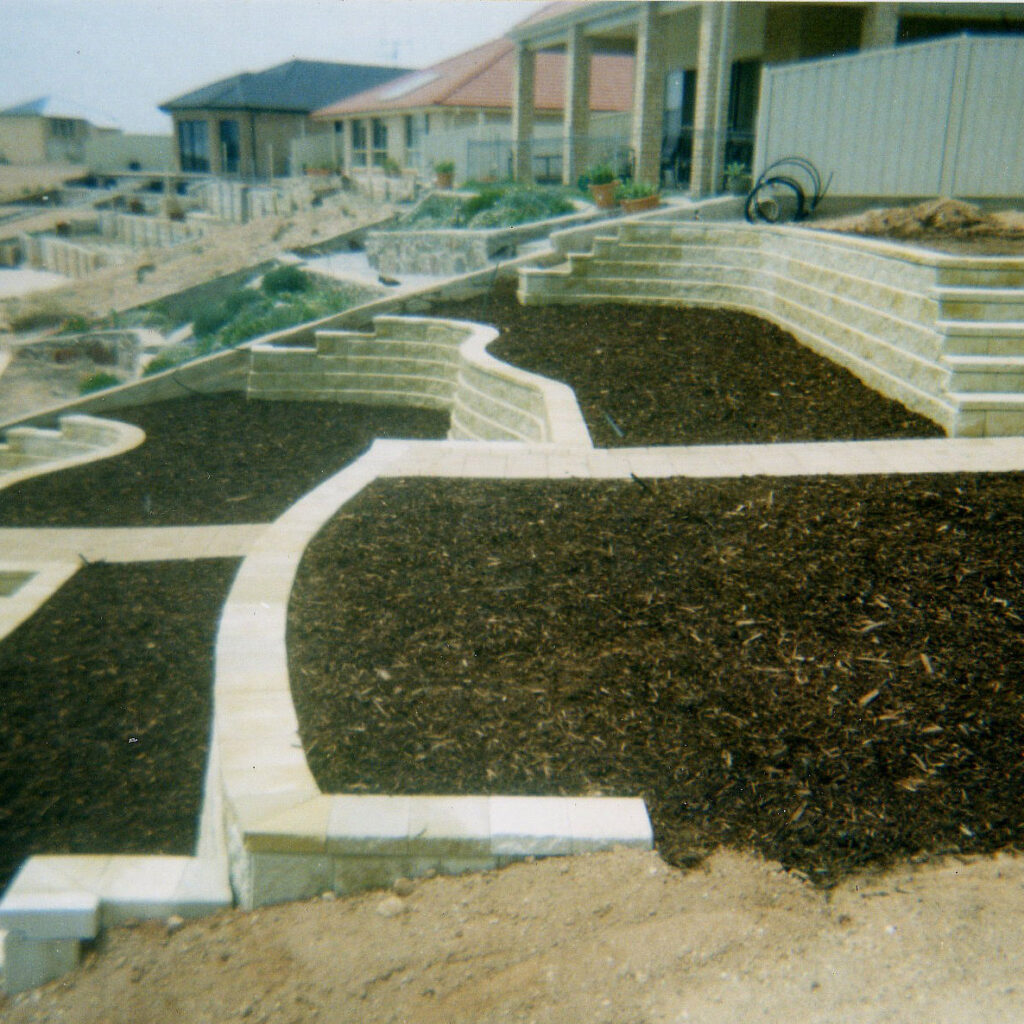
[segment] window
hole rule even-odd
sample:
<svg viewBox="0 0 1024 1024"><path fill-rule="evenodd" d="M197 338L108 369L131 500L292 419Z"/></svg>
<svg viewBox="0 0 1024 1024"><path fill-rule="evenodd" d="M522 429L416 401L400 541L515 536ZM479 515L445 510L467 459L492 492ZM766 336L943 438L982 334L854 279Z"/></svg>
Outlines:
<svg viewBox="0 0 1024 1024"><path fill-rule="evenodd" d="M386 122L380 118L372 118L372 161L374 166L382 166L386 161L388 154L388 135Z"/></svg>
<svg viewBox="0 0 1024 1024"><path fill-rule="evenodd" d="M178 123L178 142L181 170L195 172L210 172L208 129L206 121L195 121L182 121Z"/></svg>
<svg viewBox="0 0 1024 1024"><path fill-rule="evenodd" d="M221 166L222 173L238 173L240 166L240 146L239 123L235 120L220 120L219 125Z"/></svg>
<svg viewBox="0 0 1024 1024"><path fill-rule="evenodd" d="M49 120L50 128L50 132L53 137L65 139L71 139L75 137L75 121L71 119L54 118Z"/></svg>
<svg viewBox="0 0 1024 1024"><path fill-rule="evenodd" d="M351 124L352 138L353 166L367 166L368 161L367 156L367 133L365 120L353 120Z"/></svg>

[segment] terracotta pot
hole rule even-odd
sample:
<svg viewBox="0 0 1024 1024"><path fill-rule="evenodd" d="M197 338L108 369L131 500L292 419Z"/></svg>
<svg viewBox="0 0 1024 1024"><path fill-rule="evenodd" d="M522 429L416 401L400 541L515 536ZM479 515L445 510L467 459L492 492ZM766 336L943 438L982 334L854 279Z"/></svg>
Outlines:
<svg viewBox="0 0 1024 1024"><path fill-rule="evenodd" d="M618 180L613 182L598 184L590 184L589 189L596 205L600 209L612 209L615 205L614 193L619 184Z"/></svg>
<svg viewBox="0 0 1024 1024"><path fill-rule="evenodd" d="M451 189L453 186L454 177L453 173L447 172L437 172L435 182L438 189Z"/></svg>
<svg viewBox="0 0 1024 1024"><path fill-rule="evenodd" d="M660 196L656 194L651 196L623 199L621 202L621 206L626 213L637 213L657 208L660 204Z"/></svg>

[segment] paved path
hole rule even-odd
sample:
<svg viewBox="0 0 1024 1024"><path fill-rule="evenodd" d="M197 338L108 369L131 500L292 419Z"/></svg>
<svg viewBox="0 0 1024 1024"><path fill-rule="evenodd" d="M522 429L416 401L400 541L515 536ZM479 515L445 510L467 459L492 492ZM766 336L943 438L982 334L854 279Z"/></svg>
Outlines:
<svg viewBox="0 0 1024 1024"><path fill-rule="evenodd" d="M228 526L113 528L0 528L0 560L14 559L20 561L76 561L137 562L176 559L243 557L265 528L262 524Z"/></svg>
<svg viewBox="0 0 1024 1024"><path fill-rule="evenodd" d="M934 439L899 441L840 442L601 449L569 448L551 445L490 444L475 442L378 442L378 446L400 443L408 452L383 470L381 475L504 478L612 478L685 476L696 477L777 476L1024 471L1024 437L971 439Z"/></svg>

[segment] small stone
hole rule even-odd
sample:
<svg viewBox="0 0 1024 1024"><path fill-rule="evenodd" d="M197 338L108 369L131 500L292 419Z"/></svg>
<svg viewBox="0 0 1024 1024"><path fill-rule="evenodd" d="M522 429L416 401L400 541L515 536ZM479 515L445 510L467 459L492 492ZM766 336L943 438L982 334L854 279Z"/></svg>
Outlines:
<svg viewBox="0 0 1024 1024"><path fill-rule="evenodd" d="M391 895L386 897L377 905L376 912L381 916L387 918L392 918L400 915L405 912L406 908L404 901L397 896Z"/></svg>
<svg viewBox="0 0 1024 1024"><path fill-rule="evenodd" d="M185 920L179 915L171 915L165 922L168 935L169 934L174 934L182 929L185 924Z"/></svg>
<svg viewBox="0 0 1024 1024"><path fill-rule="evenodd" d="M407 898L414 892L415 888L413 881L407 878L402 877L395 880L393 884L393 890L396 895L403 898Z"/></svg>
<svg viewBox="0 0 1024 1024"><path fill-rule="evenodd" d="M337 897L335 892L329 890L322 893L320 899L325 902L330 902L335 901Z"/></svg>

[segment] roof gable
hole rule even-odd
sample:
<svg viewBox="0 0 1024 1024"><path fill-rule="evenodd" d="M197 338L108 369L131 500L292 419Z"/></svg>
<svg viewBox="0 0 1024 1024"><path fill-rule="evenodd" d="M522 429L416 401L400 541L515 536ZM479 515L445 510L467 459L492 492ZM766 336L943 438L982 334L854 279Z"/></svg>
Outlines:
<svg viewBox="0 0 1024 1024"><path fill-rule="evenodd" d="M404 68L299 60L295 60L258 72L245 72L210 84L162 103L160 109L168 112L202 108L225 109L260 109L306 113L391 80L408 72Z"/></svg>

